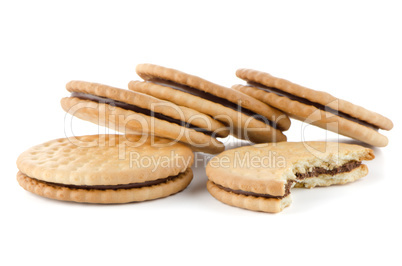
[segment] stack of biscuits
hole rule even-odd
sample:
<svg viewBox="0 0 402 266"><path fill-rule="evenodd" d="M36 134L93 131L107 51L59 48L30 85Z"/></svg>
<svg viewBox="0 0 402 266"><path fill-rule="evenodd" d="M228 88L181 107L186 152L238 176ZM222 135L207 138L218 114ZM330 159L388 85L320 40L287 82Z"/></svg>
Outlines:
<svg viewBox="0 0 402 266"><path fill-rule="evenodd" d="M44 197L60 200L103 204L135 202L161 198L180 192L189 185L193 177L191 167L194 160L194 152L218 154L209 161L206 170L208 178L207 188L211 195L223 203L251 210L267 212L278 212L291 204L290 191L293 187L305 187L326 186L351 182L367 175L368 169L361 161L374 159L373 150L357 145L329 142L288 142L283 132L290 128L290 117L324 128L373 146L384 147L389 141L378 129L390 130L393 126L392 121L383 116L323 92L315 91L259 71L248 69L239 69L235 74L248 84L225 87L196 76L173 69L150 64L141 64L135 69L143 81L129 81L128 90L91 82L72 81L65 85L71 96L61 99L61 107L72 116L112 129L123 134L76 136L49 141L33 147L22 153L17 160L18 173L17 180L24 189ZM230 135L256 144L226 151L222 140Z"/></svg>

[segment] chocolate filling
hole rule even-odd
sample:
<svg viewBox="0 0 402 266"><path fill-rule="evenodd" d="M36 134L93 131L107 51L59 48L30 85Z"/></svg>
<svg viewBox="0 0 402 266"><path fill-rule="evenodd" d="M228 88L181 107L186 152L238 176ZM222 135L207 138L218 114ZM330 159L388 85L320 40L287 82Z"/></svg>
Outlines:
<svg viewBox="0 0 402 266"><path fill-rule="evenodd" d="M331 176L342 173L351 171L361 165L361 162L357 161L351 161L339 167L330 170L319 167L315 167L312 171L306 173L300 174L302 173L296 173L296 180L302 180L306 178L312 177L316 177L320 175L331 175ZM293 183L297 181L292 180L288 180L285 186L285 194L281 196L275 196L268 194L263 194L252 192L245 191L241 190L234 190L220 185L215 183L214 184L225 191L243 195L248 196L281 199L289 195L293 184Z"/></svg>
<svg viewBox="0 0 402 266"><path fill-rule="evenodd" d="M48 185L59 187L64 187L72 189L82 189L89 190L93 189L100 190L108 190L127 189L140 188L144 187L148 187L161 184L166 183L179 177L182 174L179 174L175 176L170 176L166 178L157 179L157 180L148 181L140 183L119 184L117 185L81 185L65 184L49 182L36 179L31 177L31 178L36 180L36 181L44 183Z"/></svg>
<svg viewBox="0 0 402 266"><path fill-rule="evenodd" d="M218 184L214 183L216 185L221 189L225 190L225 191L243 195L248 196L261 197L266 198L270 198L281 199L289 195L290 194L290 190L294 182L295 181L289 180L288 181L285 186L285 194L282 196L275 196L268 194L264 194L251 192L240 190L235 190L225 187L222 186Z"/></svg>
<svg viewBox="0 0 402 266"><path fill-rule="evenodd" d="M297 96L293 95L289 93L276 88L266 86L262 84L254 82L248 81L248 85L265 91L270 93L274 93L280 96L289 98L291 100L297 101L304 104L313 106L320 110L325 111L338 116L346 119L353 122L358 123L364 126L377 130L380 128L376 126L367 122L354 117L346 113L336 110L324 105L310 101L304 98Z"/></svg>
<svg viewBox="0 0 402 266"><path fill-rule="evenodd" d="M298 180L302 180L306 178L312 177L316 177L320 175L331 175L331 176L342 173L349 172L358 167L362 164L358 161L351 161L339 167L335 168L331 170L320 167L314 167L311 172L301 173L296 173L296 179Z"/></svg>
<svg viewBox="0 0 402 266"><path fill-rule="evenodd" d="M181 91L198 97L220 104L235 111L239 111L276 129L277 125L275 122L271 121L267 118L241 106L228 100L203 91L189 86L162 79L154 78L147 80L150 82L155 84L169 87L173 89Z"/></svg>
<svg viewBox="0 0 402 266"><path fill-rule="evenodd" d="M138 113L153 117L188 128L193 129L199 132L201 132L207 135L212 136L213 132L207 130L196 126L190 123L187 123L159 113L130 104L99 96L91 94L84 93L78 92L72 92L70 97L75 97L80 99L93 101L95 102L102 103L132 111Z"/></svg>

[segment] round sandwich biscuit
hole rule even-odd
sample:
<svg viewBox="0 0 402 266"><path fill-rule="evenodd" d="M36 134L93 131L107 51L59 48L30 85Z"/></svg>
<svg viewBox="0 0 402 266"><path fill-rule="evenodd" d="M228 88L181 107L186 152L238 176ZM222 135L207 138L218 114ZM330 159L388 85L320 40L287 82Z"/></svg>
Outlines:
<svg viewBox="0 0 402 266"><path fill-rule="evenodd" d="M124 133L133 134L147 134L170 139L188 144L196 151L200 151L210 153L218 153L224 150L224 145L214 137L225 137L230 133L225 125L217 121L206 115L187 107L179 106L142 93L126 90L100 84L81 81L71 81L65 86L71 95L61 100L61 105L64 110L74 116Z"/></svg>
<svg viewBox="0 0 402 266"><path fill-rule="evenodd" d="M248 86L236 85L232 88L262 101L286 113L291 117L314 125L355 139L374 146L385 147L388 143L387 137L378 132L379 129L390 130L394 126L391 120L379 114L341 99L339 99L325 92L309 89L291 82L284 79L274 77L267 73L249 69L238 69L236 75L240 78L248 82Z"/></svg>
<svg viewBox="0 0 402 266"><path fill-rule="evenodd" d="M357 145L332 142L282 142L280 143L259 144L228 150L216 156L210 160L206 168L208 179L207 187L211 195L220 201L226 204L256 211L269 212L279 212L291 204L290 192L292 187L303 187L312 188L318 186L329 186L335 184L343 184L354 181L368 174L368 169L366 165L362 164L362 160L370 160L374 158L373 150Z"/></svg>
<svg viewBox="0 0 402 266"><path fill-rule="evenodd" d="M52 140L33 147L22 153L17 160L17 166L19 170L17 177L19 184L28 191L44 197L58 200L101 204L136 202L150 200L165 197L176 193L186 188L192 180L193 174L191 168L193 161L193 153L190 148L183 144L179 143L172 144L170 140L156 137L152 139L139 135L90 135Z"/></svg>
<svg viewBox="0 0 402 266"><path fill-rule="evenodd" d="M232 134L239 138L246 139L258 143L265 142L286 141L286 136L281 132L290 128L290 120L286 115L276 109L269 106L264 103L238 91L215 84L199 77L195 76L173 69L150 64L138 64L136 70L138 75L147 82L143 82L133 81L129 83L129 89L151 95L157 98L169 101L181 106L185 106L196 110L224 123L230 127Z"/></svg>

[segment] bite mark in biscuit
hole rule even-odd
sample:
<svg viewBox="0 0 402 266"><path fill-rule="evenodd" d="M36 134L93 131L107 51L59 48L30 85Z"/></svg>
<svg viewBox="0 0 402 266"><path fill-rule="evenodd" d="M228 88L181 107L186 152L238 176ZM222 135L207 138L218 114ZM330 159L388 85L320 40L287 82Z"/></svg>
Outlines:
<svg viewBox="0 0 402 266"><path fill-rule="evenodd" d="M312 188L318 186L327 186L352 182L368 174L368 166L361 164L362 160L372 160L374 157L373 150L356 145L338 143L312 142L299 143L293 142L284 142L273 144L262 144L234 149L226 151L215 157L208 164L206 169L211 194L216 198L230 205L241 207L251 205L253 210L268 212L278 212L288 205L282 201L288 201L292 187L301 187ZM272 152L277 156L284 156L286 164L265 164L263 157ZM237 161L244 157L255 163L251 166ZM249 203L240 202L240 198ZM230 196L237 198L233 201ZM262 206L263 201L267 206Z"/></svg>

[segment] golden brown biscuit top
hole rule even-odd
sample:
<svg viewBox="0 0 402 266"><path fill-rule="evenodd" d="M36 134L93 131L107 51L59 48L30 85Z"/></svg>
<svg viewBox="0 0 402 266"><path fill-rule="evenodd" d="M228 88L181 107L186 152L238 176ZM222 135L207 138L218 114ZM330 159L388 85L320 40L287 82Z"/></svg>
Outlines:
<svg viewBox="0 0 402 266"><path fill-rule="evenodd" d="M20 171L30 177L45 181L64 184L83 185L112 185L142 182L178 175L193 164L193 153L190 148L183 144L166 139L141 135L90 135L52 140L33 147L22 153L17 160L17 165Z"/></svg>

